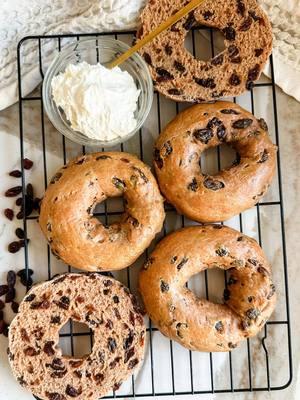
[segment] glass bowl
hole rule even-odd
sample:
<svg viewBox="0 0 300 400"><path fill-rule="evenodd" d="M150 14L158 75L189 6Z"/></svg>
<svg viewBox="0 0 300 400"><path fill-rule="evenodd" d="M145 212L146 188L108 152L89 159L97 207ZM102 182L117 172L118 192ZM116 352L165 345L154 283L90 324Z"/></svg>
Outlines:
<svg viewBox="0 0 300 400"><path fill-rule="evenodd" d="M76 64L80 62L85 61L90 64L97 64L97 62L105 66L121 54L128 50L129 46L123 42L110 38L95 38L93 39L84 39L68 45L60 52L50 65L45 75L43 83L43 97L44 107L47 114L54 127L66 137L73 141L83 145L100 147L113 146L126 141L136 133L141 127L149 114L153 98L153 89L152 80L147 65L141 56L136 53L119 66L122 70L126 70L133 78L137 87L140 91L135 117L137 123L135 128L125 136L108 141L103 141L89 138L80 132L71 128L70 124L61 108L57 107L53 99L51 85L52 78L65 70L69 64Z"/></svg>

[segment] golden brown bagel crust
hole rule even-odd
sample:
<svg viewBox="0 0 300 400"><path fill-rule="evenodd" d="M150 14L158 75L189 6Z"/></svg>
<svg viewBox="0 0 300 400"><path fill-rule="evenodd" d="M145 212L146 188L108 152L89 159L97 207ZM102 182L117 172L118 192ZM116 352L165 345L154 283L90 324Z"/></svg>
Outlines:
<svg viewBox="0 0 300 400"><path fill-rule="evenodd" d="M272 143L267 130L267 125L263 119L257 120L252 114L232 102L217 102L213 104L201 104L193 106L178 114L176 118L171 121L157 139L154 154L154 164L160 188L167 200L176 207L177 211L196 221L203 222L214 222L223 221L255 205L265 193L275 173L276 161L276 146ZM199 163L201 154L204 150L221 144L226 142L238 152L240 159L232 166L212 176L202 175Z"/></svg>
<svg viewBox="0 0 300 400"><path fill-rule="evenodd" d="M258 79L272 49L272 32L270 23L266 15L255 0L205 0L197 9L155 38L140 51L148 65L156 87L164 95L177 101L200 102L212 100L222 97L239 95L252 86L253 82ZM189 30L196 25L202 25L219 29L224 35L225 50L208 61L197 60L185 47L185 38ZM141 14L141 25L138 36L142 38L186 4L186 0L150 0Z"/></svg>
<svg viewBox="0 0 300 400"><path fill-rule="evenodd" d="M219 225L207 225L184 228L168 235L157 245L141 271L139 281L140 290L147 312L162 333L168 337L178 342L188 349L202 351L228 351L235 347L245 338L256 335L274 310L276 300L275 289L270 276L271 268L262 250L255 240L248 237L233 229ZM209 301L198 297L184 285L190 277L204 270L217 267L229 271L228 289L224 291L225 304L215 304Z"/></svg>
<svg viewBox="0 0 300 400"><path fill-rule="evenodd" d="M60 169L52 179L47 189L41 205L39 222L42 230L50 244L53 253L66 263L77 268L90 271L122 269L132 264L149 245L156 234L161 230L165 215L163 205L163 200L155 180L148 166L134 156L126 153L116 152L86 154L75 159ZM125 211L119 222L115 222L107 227L92 215L95 206L109 197L125 196Z"/></svg>

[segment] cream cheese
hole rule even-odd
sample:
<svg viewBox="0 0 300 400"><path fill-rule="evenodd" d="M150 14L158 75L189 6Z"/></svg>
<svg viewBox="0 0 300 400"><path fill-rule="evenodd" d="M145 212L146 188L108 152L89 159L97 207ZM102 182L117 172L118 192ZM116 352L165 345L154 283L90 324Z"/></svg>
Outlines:
<svg viewBox="0 0 300 400"><path fill-rule="evenodd" d="M77 130L89 138L104 141L111 141L115 139L124 137L135 128L137 123L134 114L137 108L137 102L140 92L137 88L132 77L127 71L123 71L118 67L109 70L100 64L92 65L82 62L75 65L72 64L68 65L64 72L54 77L51 83L53 98L57 106L63 109L67 119L70 122L72 129Z"/></svg>

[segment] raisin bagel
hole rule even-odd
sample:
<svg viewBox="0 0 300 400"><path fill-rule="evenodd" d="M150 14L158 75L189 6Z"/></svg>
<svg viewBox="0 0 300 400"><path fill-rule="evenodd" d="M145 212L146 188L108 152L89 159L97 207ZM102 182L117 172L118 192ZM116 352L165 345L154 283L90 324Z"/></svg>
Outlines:
<svg viewBox="0 0 300 400"><path fill-rule="evenodd" d="M116 152L86 154L70 162L59 170L52 179L41 204L39 223L44 234L48 240L53 254L74 267L88 271L121 269L131 265L148 246L157 233L161 230L165 215L163 205L163 200L155 180L148 166L134 156L126 153ZM125 211L120 220L108 226L103 225L92 213L95 206L109 197L116 197L124 195Z"/></svg>
<svg viewBox="0 0 300 400"><path fill-rule="evenodd" d="M253 82L258 79L272 49L272 32L270 24L266 15L255 0L225 0L221 1L207 0L197 8L197 9L155 38L140 51L148 64L156 87L164 95L177 101L202 102L226 96L235 96L252 87ZM224 35L225 50L208 61L197 60L185 47L184 42L188 32L194 25L202 25L219 29ZM151 31L186 4L186 0L165 1L157 0L150 0L141 14L141 26L138 33L139 38L143 38Z"/></svg>
<svg viewBox="0 0 300 400"><path fill-rule="evenodd" d="M176 231L163 239L156 247L140 273L139 285L147 312L162 333L189 349L201 351L228 351L234 348L244 339L257 334L271 314L275 306L276 299L275 288L270 277L271 268L262 250L254 240L230 228L219 225L208 225L206 226L195 226ZM209 268L219 268L230 271L230 277L224 293L225 304L216 304L198 297L184 285L190 277Z"/></svg>
<svg viewBox="0 0 300 400"><path fill-rule="evenodd" d="M19 312L11 324L9 331L9 346L8 353L11 366L15 376L21 385L30 390L34 395L47 400L67 400L73 398L80 400L95 399L103 396L112 389L117 390L121 383L131 375L140 365L144 355L145 328L142 315L134 297L129 290L116 280L97 274L65 274L51 281L45 282L32 288L20 305ZM62 355L62 350L58 347L59 339L59 329L70 319L84 323L94 332L94 341L91 354L80 358L76 358Z"/></svg>
<svg viewBox="0 0 300 400"><path fill-rule="evenodd" d="M276 166L276 146L272 144L265 121L261 119L257 120L252 114L232 102L217 102L213 104L195 105L177 115L159 136L155 146L154 157L154 164L160 188L167 200L176 207L177 211L196 221L203 222L213 222L224 221L256 204L265 193L274 175ZM236 162L229 168L222 170L213 176L202 174L200 164L201 153L207 149L221 144L226 142L237 151L238 155Z"/></svg>

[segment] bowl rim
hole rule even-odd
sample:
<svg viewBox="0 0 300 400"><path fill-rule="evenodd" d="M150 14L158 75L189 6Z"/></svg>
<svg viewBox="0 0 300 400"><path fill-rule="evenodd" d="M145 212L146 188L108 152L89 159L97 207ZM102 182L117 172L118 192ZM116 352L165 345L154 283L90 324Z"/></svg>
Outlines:
<svg viewBox="0 0 300 400"><path fill-rule="evenodd" d="M146 106L143 114L135 128L126 135L122 137L114 139L110 141L103 141L89 138L81 132L73 130L71 127L66 126L60 116L58 121L54 112L52 104L55 104L52 98L51 84L52 78L62 71L55 71L63 59L77 50L76 45L83 44L83 45L93 43L95 48L103 46L117 45L123 53L131 47L124 42L110 37L97 37L93 38L86 38L80 39L76 42L69 43L60 51L50 63L44 76L42 87L42 96L44 108L50 121L57 131L67 138L76 143L87 146L94 147L111 147L125 142L135 135L141 128L144 124L150 112L153 101L153 81L148 66L141 55L136 52L129 59L135 59L135 62L140 65L146 74L146 79L144 79L148 88L146 96L147 100ZM75 132L81 135L82 138L74 134Z"/></svg>

